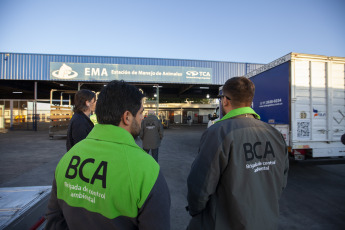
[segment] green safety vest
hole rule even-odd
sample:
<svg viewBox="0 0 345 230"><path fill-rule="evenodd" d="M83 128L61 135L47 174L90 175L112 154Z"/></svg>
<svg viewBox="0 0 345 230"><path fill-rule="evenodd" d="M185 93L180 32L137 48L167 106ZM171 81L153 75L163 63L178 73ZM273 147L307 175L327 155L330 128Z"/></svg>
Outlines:
<svg viewBox="0 0 345 230"><path fill-rule="evenodd" d="M121 216L134 217L138 216L138 210L143 206L157 179L160 170L159 166L154 159L139 147L130 133L123 128L111 125L107 125L97 124L85 139L75 145L70 151L66 153L60 161L56 169L55 176L57 187L57 198L63 200L70 206L84 208L89 211L99 213L104 216L111 219Z"/></svg>

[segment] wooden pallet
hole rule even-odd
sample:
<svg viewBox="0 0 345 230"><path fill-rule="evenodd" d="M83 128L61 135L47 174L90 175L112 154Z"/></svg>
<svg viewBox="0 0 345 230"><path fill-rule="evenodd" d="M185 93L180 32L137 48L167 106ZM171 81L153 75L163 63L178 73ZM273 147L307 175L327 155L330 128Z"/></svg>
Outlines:
<svg viewBox="0 0 345 230"><path fill-rule="evenodd" d="M51 106L50 115L49 138L50 136L51 140L55 136L67 136L67 134L68 126L73 114L72 108L68 106Z"/></svg>

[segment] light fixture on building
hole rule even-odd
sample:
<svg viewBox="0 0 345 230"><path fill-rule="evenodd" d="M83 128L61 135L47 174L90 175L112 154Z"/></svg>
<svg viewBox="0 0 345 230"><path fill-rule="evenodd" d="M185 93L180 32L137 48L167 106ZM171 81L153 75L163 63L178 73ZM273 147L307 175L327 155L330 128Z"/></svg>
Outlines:
<svg viewBox="0 0 345 230"><path fill-rule="evenodd" d="M210 97L208 93L206 96L206 98L209 98Z"/></svg>
<svg viewBox="0 0 345 230"><path fill-rule="evenodd" d="M209 89L209 87L198 87L201 89Z"/></svg>
<svg viewBox="0 0 345 230"><path fill-rule="evenodd" d="M19 94L24 93L19 91L15 91L11 93L15 94Z"/></svg>
<svg viewBox="0 0 345 230"><path fill-rule="evenodd" d="M157 94L154 94L154 97L157 97Z"/></svg>
<svg viewBox="0 0 345 230"><path fill-rule="evenodd" d="M61 87L65 86L63 85L65 84L60 84Z"/></svg>
<svg viewBox="0 0 345 230"><path fill-rule="evenodd" d="M7 61L9 56L11 56L9 54L5 54L4 62L5 61Z"/></svg>

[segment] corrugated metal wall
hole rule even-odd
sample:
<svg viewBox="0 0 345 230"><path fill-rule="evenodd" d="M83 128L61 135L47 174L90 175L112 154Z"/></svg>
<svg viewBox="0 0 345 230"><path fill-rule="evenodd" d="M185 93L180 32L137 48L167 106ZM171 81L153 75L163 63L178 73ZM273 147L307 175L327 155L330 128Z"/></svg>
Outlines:
<svg viewBox="0 0 345 230"><path fill-rule="evenodd" d="M232 77L244 75L264 65L262 64L227 62L211 61L194 60L172 59L148 58L120 57L88 56L66 55L34 54L4 53L0 53L1 57L0 64L0 79L15 80L50 80L50 62L88 63L122 64L139 65L177 66L213 68L213 73L212 84L221 85L228 79Z"/></svg>

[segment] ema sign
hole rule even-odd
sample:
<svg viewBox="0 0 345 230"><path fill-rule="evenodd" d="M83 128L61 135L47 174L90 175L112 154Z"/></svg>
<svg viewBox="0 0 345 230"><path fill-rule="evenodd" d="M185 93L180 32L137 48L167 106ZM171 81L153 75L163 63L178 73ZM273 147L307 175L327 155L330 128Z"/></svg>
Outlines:
<svg viewBox="0 0 345 230"><path fill-rule="evenodd" d="M212 84L212 68L187 67L173 66L134 65L110 64L80 63L72 63L50 62L50 79L53 80L86 81L100 81L123 80L130 82L143 82L166 83L181 83Z"/></svg>

